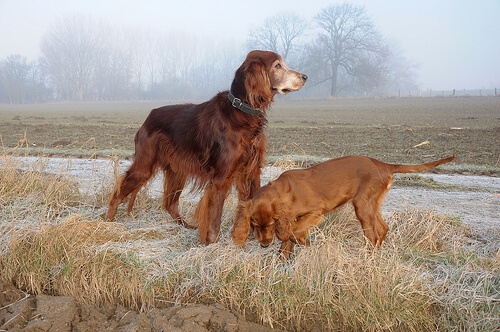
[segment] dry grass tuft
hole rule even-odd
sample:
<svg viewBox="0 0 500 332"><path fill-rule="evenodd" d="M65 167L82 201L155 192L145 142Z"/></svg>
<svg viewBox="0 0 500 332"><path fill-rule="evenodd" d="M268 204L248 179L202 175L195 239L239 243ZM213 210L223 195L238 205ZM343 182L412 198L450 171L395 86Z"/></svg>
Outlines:
<svg viewBox="0 0 500 332"><path fill-rule="evenodd" d="M500 325L500 230L483 231L471 228L448 216L408 208L385 215L391 230L381 249L373 251L367 243L351 208L345 208L327 216L325 222L313 232L311 247L296 247L292 259L284 263L277 259L278 242L270 249L261 249L256 240L250 239L245 246L239 247L230 240L229 232L234 218L235 200L230 196L225 206L220 242L207 246L199 246L196 232L178 226L159 210L159 199L152 199L145 191L133 217L119 215L116 223L103 222L101 217L107 202L77 194L72 183L56 176L44 174L43 168L31 173L19 172L14 161L9 164L3 162L0 171L2 182L2 205L7 212L0 213L0 278L30 292L73 296L82 303L100 305L106 302L124 305L134 309L145 310L154 306L186 302L221 303L251 320L273 327L291 330L411 330L496 330ZM192 216L194 207L191 202L183 201L183 215ZM36 197L32 204L25 203L25 197ZM46 205L59 212L46 214ZM49 181L42 185L34 185L40 181ZM10 160L4 155L1 161ZM50 200L39 198L56 197Z"/></svg>
<svg viewBox="0 0 500 332"><path fill-rule="evenodd" d="M74 215L58 225L45 225L34 231L20 232L13 234L8 253L1 258L2 277L4 281L12 282L18 287L30 293L39 294L46 293L56 295L69 295L73 296L82 303L101 305L107 302L115 304L120 303L136 309L151 305L153 301L144 288L144 276L141 272L141 264L137 256L131 251L116 251L113 244L127 241L129 234L119 224L96 221L88 221L80 216Z"/></svg>
<svg viewBox="0 0 500 332"><path fill-rule="evenodd" d="M60 175L49 174L44 171L46 159L41 159L26 171L20 169L15 158L4 154L0 156L0 193L2 205L12 199L24 199L46 206L49 213L55 213L77 203L79 198L78 186L75 182Z"/></svg>

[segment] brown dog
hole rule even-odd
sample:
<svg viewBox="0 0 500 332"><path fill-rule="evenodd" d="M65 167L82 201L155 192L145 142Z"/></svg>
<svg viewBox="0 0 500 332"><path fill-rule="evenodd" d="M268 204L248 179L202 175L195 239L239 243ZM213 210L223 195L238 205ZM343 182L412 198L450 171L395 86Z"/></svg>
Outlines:
<svg viewBox="0 0 500 332"><path fill-rule="evenodd" d="M354 206L356 215L360 222L365 235L375 247L381 246L389 227L383 220L379 210L385 196L391 187L394 173L407 173L427 170L455 159L455 155L435 161L419 165L401 165L389 164L364 156L348 156L327 161L306 169L289 170L281 174L279 178L258 190L254 198L239 205L235 223L230 234L237 244L242 245L247 241L251 227L261 246L266 247L273 242L275 235L282 243L279 251L284 259L288 258L295 244L309 245L308 232L310 228L319 224L323 219L325 214L351 201Z"/></svg>
<svg viewBox="0 0 500 332"><path fill-rule="evenodd" d="M135 158L132 165L117 182L110 198L107 216L107 220L113 220L119 205L127 196L131 196L128 206L128 213L132 210L136 194L160 169L164 173L164 189L163 206L178 223L190 228L195 228L183 220L178 209L180 195L187 181L192 179L199 190L206 190L196 210L196 218L199 223L200 243L209 244L217 241L220 228L223 205L229 190L234 185L238 191L240 201L252 198L255 192L260 186L260 176L266 148L266 139L264 132L267 111L275 94L284 94L302 89L308 76L286 67L282 57L275 53L266 51L251 51L237 70L229 91L220 92L209 101L199 104L172 105L152 110L135 137Z"/></svg>

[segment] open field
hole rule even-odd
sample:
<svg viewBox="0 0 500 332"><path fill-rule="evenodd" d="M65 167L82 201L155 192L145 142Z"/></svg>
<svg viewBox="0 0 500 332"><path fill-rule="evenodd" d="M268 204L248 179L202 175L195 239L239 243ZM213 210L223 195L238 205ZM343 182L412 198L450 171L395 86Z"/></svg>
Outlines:
<svg viewBox="0 0 500 332"><path fill-rule="evenodd" d="M454 153L458 156L457 164L461 164L500 167L500 97L424 98L310 100L291 100L279 97L270 112L267 133L269 144L268 155L271 160L288 155L304 155L324 158L354 154L368 155L386 162L403 163L417 163ZM59 103L35 105L0 105L0 132L4 147L22 146L29 148L32 153L78 155L109 155L132 156L134 148L133 137L151 109L173 102L142 102L113 102Z"/></svg>
<svg viewBox="0 0 500 332"><path fill-rule="evenodd" d="M352 209L347 208L328 215L324 223L313 232L311 247L296 247L292 260L282 263L277 258L278 242L264 251L252 237L243 248L236 246L229 237L237 204L233 195L229 197L224 208L220 242L208 246L199 245L196 232L176 225L162 209L157 189L152 185L138 195L133 216L125 216L125 207L120 206L116 223L103 222L108 196L115 180L115 170L107 160L73 160L82 169L84 161L92 164L87 178L70 166L71 160L54 169L48 157L54 155L130 157L133 153L133 137L151 108L164 104L154 102L17 105L0 105L0 132L4 150L0 155L0 330L25 329L29 330L118 331L262 331L279 330L302 331L340 330L381 331L500 331L500 229L494 212L500 198L497 183L499 171L500 97L471 98L443 98L303 101L278 100L270 113L268 129L269 161L278 160L274 166L281 170L293 167L290 155L308 163L321 158L351 154L366 154L388 162L416 163L455 153L458 160L440 171L495 175L477 177L463 184L450 184L437 175L413 176L399 180L388 196L384 216L390 228L382 249L372 251L366 243ZM452 204L465 206L466 196L477 209L490 209L493 222L470 222L468 215L457 213ZM197 200L183 195L180 211L191 221ZM436 213L433 206L449 203L450 214ZM28 155L43 155L36 161L22 164ZM405 203L423 204L424 208L407 207ZM444 200L447 193L457 201Z"/></svg>

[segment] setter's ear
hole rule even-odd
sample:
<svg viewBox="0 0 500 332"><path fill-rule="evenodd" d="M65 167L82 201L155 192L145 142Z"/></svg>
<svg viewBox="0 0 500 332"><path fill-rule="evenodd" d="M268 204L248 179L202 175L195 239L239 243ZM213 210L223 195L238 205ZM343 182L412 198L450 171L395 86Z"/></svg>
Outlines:
<svg viewBox="0 0 500 332"><path fill-rule="evenodd" d="M236 213L236 217L235 222L231 231L231 237L233 238L234 242L241 246L244 245L248 238L250 231L250 216L248 211L251 201L247 201L238 205Z"/></svg>
<svg viewBox="0 0 500 332"><path fill-rule="evenodd" d="M252 106L257 108L266 107L273 101L273 96L270 79L267 71L264 64L259 62L253 61L245 68L245 88L247 93L247 97L249 102Z"/></svg>
<svg viewBox="0 0 500 332"><path fill-rule="evenodd" d="M292 226L294 222L293 216L289 208L282 203L277 200L273 202L273 208L276 216L275 229L277 238L281 241L287 241L292 235Z"/></svg>

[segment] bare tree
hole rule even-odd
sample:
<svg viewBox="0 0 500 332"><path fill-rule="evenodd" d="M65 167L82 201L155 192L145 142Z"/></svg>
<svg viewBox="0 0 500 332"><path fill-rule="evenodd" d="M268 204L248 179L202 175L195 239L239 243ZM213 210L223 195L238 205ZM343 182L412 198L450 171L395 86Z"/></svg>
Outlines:
<svg viewBox="0 0 500 332"><path fill-rule="evenodd" d="M282 13L267 18L261 26L250 30L248 44L249 48L256 49L260 48L278 53L286 60L294 50L297 42L300 37L304 36L309 26L307 22L296 14L292 13Z"/></svg>
<svg viewBox="0 0 500 332"><path fill-rule="evenodd" d="M347 86L357 85L365 89L371 86L375 86L383 81L384 63L384 58L388 57L390 53L381 36L376 30L372 21L367 15L363 7L358 7L348 3L338 5L331 5L321 10L314 19L320 30L318 38L308 48L307 56L310 60L306 66L316 72L310 73L310 77L316 77L317 83L330 81L330 96L337 96L339 91ZM339 82L340 77L346 85L342 86Z"/></svg>
<svg viewBox="0 0 500 332"><path fill-rule="evenodd" d="M131 91L132 63L132 59L126 47L129 36L121 31L115 30L110 27L106 27L106 32L104 35L104 43L100 57L96 67L95 79L96 97L99 99L110 99L114 100L121 99L129 99L134 97Z"/></svg>
<svg viewBox="0 0 500 332"><path fill-rule="evenodd" d="M10 55L4 60L0 62L0 102L19 103L45 101L51 99L51 91L47 88L45 76L38 61L34 61L28 62L26 58L20 55Z"/></svg>
<svg viewBox="0 0 500 332"><path fill-rule="evenodd" d="M387 63L388 73L388 77L385 84L381 89L385 92L383 93L395 95L400 91L418 90L418 85L416 81L418 76L416 71L420 68L420 64L410 60L405 57L402 50L396 45L390 45L392 54Z"/></svg>
<svg viewBox="0 0 500 332"><path fill-rule="evenodd" d="M27 91L28 93L28 76L32 66L28 63L27 58L20 55L9 55L0 65L0 90L6 97L10 103L14 103L16 104L25 102Z"/></svg>
<svg viewBox="0 0 500 332"><path fill-rule="evenodd" d="M94 82L94 77L97 64L102 57L103 43L99 27L92 19L79 16L72 16L58 21L43 38L41 43L42 61L51 79L52 83L56 88L59 94L63 94L68 98L82 100L88 97L92 91Z"/></svg>
<svg viewBox="0 0 500 332"><path fill-rule="evenodd" d="M44 72L39 60L34 61L30 62L29 83L29 101L34 102L40 102L47 101L53 98L51 89L47 88L47 78L45 72Z"/></svg>
<svg viewBox="0 0 500 332"><path fill-rule="evenodd" d="M201 48L202 53L196 67L192 68L190 75L190 79L193 90L193 95L198 98L204 99L212 96L218 92L229 88L234 76L234 72L241 62L241 58L247 55L239 53L245 51L234 47L233 42L222 42L215 44L211 41L205 41Z"/></svg>
<svg viewBox="0 0 500 332"><path fill-rule="evenodd" d="M129 27L126 31L127 37L127 51L130 58L133 81L135 88L135 97L138 97L146 87L146 75L147 65L146 65L148 50L152 42L147 30L132 28Z"/></svg>

